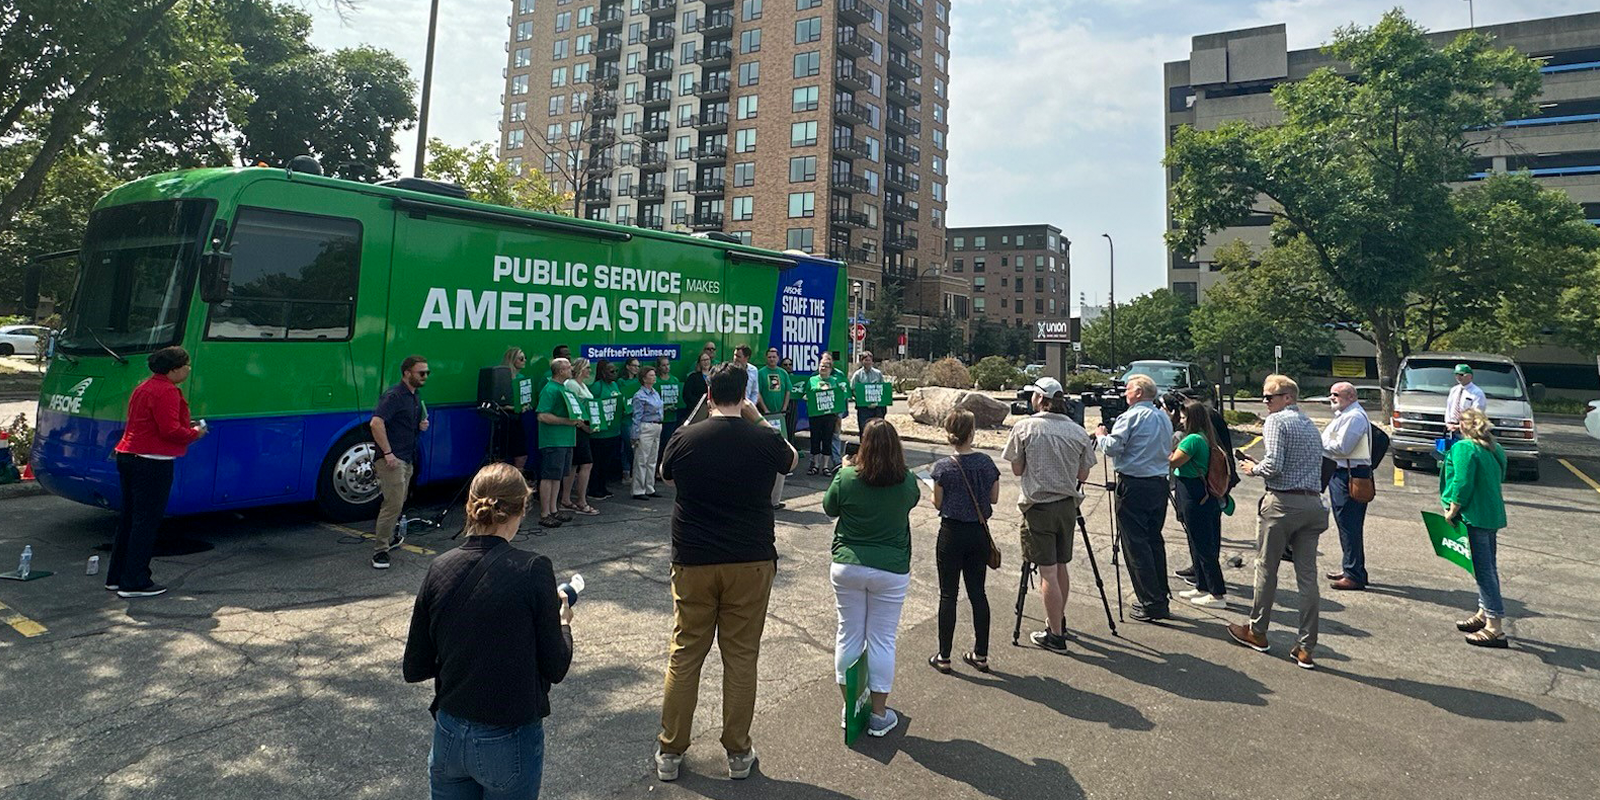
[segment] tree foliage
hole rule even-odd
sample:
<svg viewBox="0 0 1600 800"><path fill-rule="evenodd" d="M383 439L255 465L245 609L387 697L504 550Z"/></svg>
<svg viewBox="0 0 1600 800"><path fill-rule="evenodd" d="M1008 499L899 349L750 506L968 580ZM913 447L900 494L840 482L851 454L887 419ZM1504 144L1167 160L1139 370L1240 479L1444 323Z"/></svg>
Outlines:
<svg viewBox="0 0 1600 800"><path fill-rule="evenodd" d="M982 358L970 370L971 377L978 387L985 390L997 390L1006 387L1018 387L1026 382L1023 372L1011 361L1002 356L991 355Z"/></svg>
<svg viewBox="0 0 1600 800"><path fill-rule="evenodd" d="M487 203L558 214L570 213L567 196L553 190L543 173L533 170L521 176L507 163L497 158L491 145L479 141L463 147L453 147L436 138L429 140L426 177L454 182L465 188L470 198Z"/></svg>
<svg viewBox="0 0 1600 800"><path fill-rule="evenodd" d="M1112 364L1111 330L1112 314L1107 313L1084 325L1081 334L1086 361L1114 368L1136 360L1153 359L1185 359L1193 351L1188 321L1194 305L1168 289L1158 289L1114 308L1116 327L1115 356L1118 363Z"/></svg>
<svg viewBox="0 0 1600 800"><path fill-rule="evenodd" d="M1209 289L1204 301L1190 315L1191 333L1195 360L1220 366L1219 348L1230 347L1235 385L1248 384L1253 378L1263 376L1275 368L1275 347L1283 346L1284 357L1279 368L1297 375L1309 367L1312 357L1333 351L1338 342L1330 326L1326 325L1328 309L1319 296L1322 289L1312 255L1302 241L1266 251L1259 262L1249 246L1237 241L1218 249L1215 257L1226 279ZM1212 376L1221 379L1220 369Z"/></svg>
<svg viewBox="0 0 1600 800"><path fill-rule="evenodd" d="M898 353L898 338L900 334L900 319L904 310L903 290L896 284L887 282L881 285L876 301L866 314L868 330L866 344L868 350L885 357Z"/></svg>
<svg viewBox="0 0 1600 800"><path fill-rule="evenodd" d="M935 358L947 355L959 354L965 352L965 342L960 327L952 313L946 312L938 318L930 332L930 350Z"/></svg>

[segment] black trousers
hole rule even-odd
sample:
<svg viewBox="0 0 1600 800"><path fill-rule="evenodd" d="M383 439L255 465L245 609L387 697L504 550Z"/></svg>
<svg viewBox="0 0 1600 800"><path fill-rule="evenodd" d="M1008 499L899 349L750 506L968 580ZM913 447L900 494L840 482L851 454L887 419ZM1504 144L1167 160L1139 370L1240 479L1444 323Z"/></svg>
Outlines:
<svg viewBox="0 0 1600 800"><path fill-rule="evenodd" d="M989 554L989 540L981 523L942 518L936 544L936 564L939 588L938 625L939 655L950 657L956 623L959 584L964 581L972 611L975 641L973 653L979 657L987 657L990 627L990 609L985 590L986 572Z"/></svg>
<svg viewBox="0 0 1600 800"><path fill-rule="evenodd" d="M116 453L122 497L122 505L106 576L106 584L117 586L124 590L141 590L152 585L150 562L157 535L170 495L175 473L175 461L152 459L126 453Z"/></svg>
<svg viewBox="0 0 1600 800"><path fill-rule="evenodd" d="M836 414L811 415L809 419L810 453L813 457L820 455L831 457L833 452L832 444L837 423L839 418Z"/></svg>
<svg viewBox="0 0 1600 800"><path fill-rule="evenodd" d="M1181 517L1187 536L1196 588L1217 596L1227 595L1220 562L1222 501L1210 497L1203 478L1179 478L1174 481Z"/></svg>
<svg viewBox="0 0 1600 800"><path fill-rule="evenodd" d="M609 482L621 480L621 454L620 447L623 437L619 435L610 437L590 438L589 442L593 464L587 494L592 497L603 496L610 492L605 485Z"/></svg>
<svg viewBox="0 0 1600 800"><path fill-rule="evenodd" d="M1167 613L1170 592L1166 578L1167 564L1162 529L1165 523L1168 504L1168 480L1164 477L1130 477L1119 473L1117 477L1117 521L1122 550L1138 605L1148 613Z"/></svg>

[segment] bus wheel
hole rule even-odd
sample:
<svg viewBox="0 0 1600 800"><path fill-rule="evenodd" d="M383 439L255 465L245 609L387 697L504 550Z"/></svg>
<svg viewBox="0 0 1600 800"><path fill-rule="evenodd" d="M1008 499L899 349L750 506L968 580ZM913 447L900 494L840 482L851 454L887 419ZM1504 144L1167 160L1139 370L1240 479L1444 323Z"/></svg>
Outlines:
<svg viewBox="0 0 1600 800"><path fill-rule="evenodd" d="M326 516L337 521L352 521L376 516L381 499L380 485L374 467L377 449L364 425L342 437L326 458L319 473L317 497L318 506Z"/></svg>

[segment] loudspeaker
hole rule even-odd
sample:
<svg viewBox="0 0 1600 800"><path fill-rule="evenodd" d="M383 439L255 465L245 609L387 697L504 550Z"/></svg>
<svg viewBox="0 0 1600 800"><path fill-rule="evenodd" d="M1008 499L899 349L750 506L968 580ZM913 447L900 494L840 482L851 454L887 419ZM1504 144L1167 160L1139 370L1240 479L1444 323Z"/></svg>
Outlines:
<svg viewBox="0 0 1600 800"><path fill-rule="evenodd" d="M512 390L512 372L509 366L501 365L479 369L477 399L479 404L490 404L496 406L508 406L513 405Z"/></svg>

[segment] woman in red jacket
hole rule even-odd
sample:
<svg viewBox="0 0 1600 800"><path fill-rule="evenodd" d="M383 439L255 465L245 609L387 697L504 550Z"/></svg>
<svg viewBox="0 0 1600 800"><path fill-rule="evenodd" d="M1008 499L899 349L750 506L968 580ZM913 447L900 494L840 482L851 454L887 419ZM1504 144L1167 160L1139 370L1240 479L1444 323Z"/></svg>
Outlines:
<svg viewBox="0 0 1600 800"><path fill-rule="evenodd" d="M174 475L174 460L185 454L187 446L207 433L204 424L191 423L188 405L178 387L191 374L190 355L181 347L173 346L154 351L146 360L153 375L137 386L130 396L125 433L115 448L122 498L121 512L109 564L106 588L125 598L151 597L165 593L168 589L153 582L149 567L156 535L170 496Z"/></svg>

